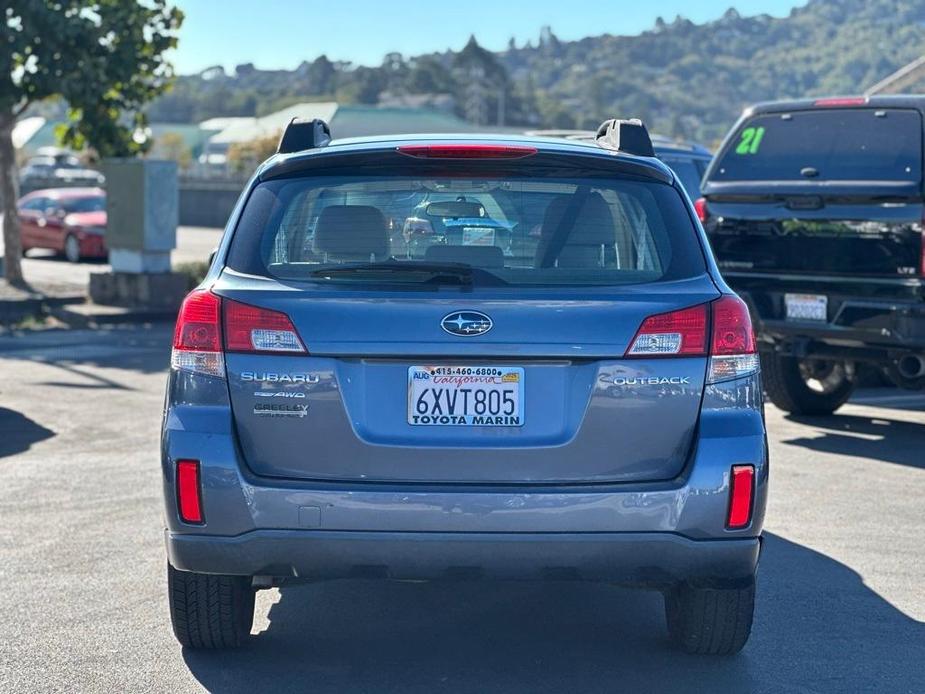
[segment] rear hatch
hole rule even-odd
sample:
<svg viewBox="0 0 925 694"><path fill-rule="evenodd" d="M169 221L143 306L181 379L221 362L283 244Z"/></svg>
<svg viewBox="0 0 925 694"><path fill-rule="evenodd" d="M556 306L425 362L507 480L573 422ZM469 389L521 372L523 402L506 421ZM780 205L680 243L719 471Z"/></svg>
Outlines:
<svg viewBox="0 0 925 694"><path fill-rule="evenodd" d="M226 314L226 366L239 445L249 467L257 474L302 479L461 483L565 483L671 479L683 470L697 427L707 362L702 345L709 312L676 312L714 300L720 294L706 272L702 251L682 196L658 171L647 177L607 164L574 164L568 157L537 154L504 171L490 161L429 162L389 152L375 153L373 171L351 166L350 174L313 171L262 182L252 194L233 237L226 269L211 291L223 297ZM428 199L480 202L485 218L459 239L445 237L413 215ZM287 316L304 350L295 354L234 347L237 321L285 329ZM634 357L624 357L646 317L675 314L641 342ZM511 234L488 234L503 225Z"/></svg>
<svg viewBox="0 0 925 694"><path fill-rule="evenodd" d="M816 109L761 113L746 118L738 124L707 172L704 191L707 217L705 224L719 266L735 286L737 277L800 275L803 282L838 284L840 289L853 293L844 283L858 280L857 287L869 286L868 278L895 280L896 291L902 294L905 281L922 273L922 117L918 110L907 108L874 108L861 99L859 106L850 107L842 100Z"/></svg>

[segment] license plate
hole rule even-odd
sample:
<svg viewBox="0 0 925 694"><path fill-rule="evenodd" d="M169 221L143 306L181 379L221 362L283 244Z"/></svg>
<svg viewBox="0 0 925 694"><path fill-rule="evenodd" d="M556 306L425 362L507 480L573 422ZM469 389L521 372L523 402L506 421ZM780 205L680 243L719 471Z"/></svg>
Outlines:
<svg viewBox="0 0 925 694"><path fill-rule="evenodd" d="M827 321L827 297L823 295L801 294L789 294L785 294L786 318L790 320L819 321Z"/></svg>
<svg viewBox="0 0 925 694"><path fill-rule="evenodd" d="M465 246L491 246L495 244L495 233L493 229L477 227L464 227L462 241Z"/></svg>
<svg viewBox="0 0 925 694"><path fill-rule="evenodd" d="M500 426L516 427L524 424L523 400L524 386L524 369L520 367L498 366L411 366L408 371L408 420L409 425Z"/></svg>

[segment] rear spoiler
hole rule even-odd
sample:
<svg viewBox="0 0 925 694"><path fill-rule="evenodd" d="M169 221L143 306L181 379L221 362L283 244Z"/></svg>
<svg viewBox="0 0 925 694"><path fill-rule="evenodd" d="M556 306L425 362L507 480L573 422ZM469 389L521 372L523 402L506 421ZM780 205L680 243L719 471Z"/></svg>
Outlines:
<svg viewBox="0 0 925 694"><path fill-rule="evenodd" d="M277 153L283 154L297 152L326 146L331 140L331 132L329 126L324 120L316 119L309 121L303 121L293 117L283 132L277 148Z"/></svg>
<svg viewBox="0 0 925 694"><path fill-rule="evenodd" d="M618 119L611 119L603 122L598 129L594 139L600 147L633 155L647 157L654 157L655 153L651 139L647 129L641 120L637 119L622 120Z"/></svg>

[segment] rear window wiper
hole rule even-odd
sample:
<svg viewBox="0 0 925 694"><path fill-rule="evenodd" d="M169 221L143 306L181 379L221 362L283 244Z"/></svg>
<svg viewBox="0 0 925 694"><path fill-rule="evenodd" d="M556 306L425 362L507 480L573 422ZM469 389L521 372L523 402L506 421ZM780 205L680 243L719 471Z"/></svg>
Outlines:
<svg viewBox="0 0 925 694"><path fill-rule="evenodd" d="M471 286L477 278L481 284L507 284L502 279L490 272L464 263L437 263L425 261L391 261L360 263L347 263L319 268L309 273L313 278L334 279L349 277L360 278L386 275L393 279L395 275L408 274L422 279L412 280L418 283L437 284L451 284L463 286Z"/></svg>

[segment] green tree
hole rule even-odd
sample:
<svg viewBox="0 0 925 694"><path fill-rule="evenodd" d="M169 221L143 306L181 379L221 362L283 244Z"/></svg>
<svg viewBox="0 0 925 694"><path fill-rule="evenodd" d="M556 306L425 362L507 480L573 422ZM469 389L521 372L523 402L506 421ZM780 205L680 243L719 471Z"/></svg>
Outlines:
<svg viewBox="0 0 925 694"><path fill-rule="evenodd" d="M55 97L63 98L69 106L69 121L58 134L63 144L79 148L89 144L103 157L131 156L144 151L150 143L132 136L147 124L140 107L167 88L174 74L163 53L175 45L183 14L164 0L137 2L126 0L5 0L0 21L4 31L0 40L0 195L2 199L6 280L13 284L22 284L21 245L16 208L18 173L12 140L13 125L32 103Z"/></svg>

